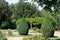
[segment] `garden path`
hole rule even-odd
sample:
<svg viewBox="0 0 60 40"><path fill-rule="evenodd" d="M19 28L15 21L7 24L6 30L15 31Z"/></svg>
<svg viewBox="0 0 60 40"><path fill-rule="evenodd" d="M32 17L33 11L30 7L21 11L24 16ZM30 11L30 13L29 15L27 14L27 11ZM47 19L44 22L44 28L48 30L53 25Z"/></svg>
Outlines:
<svg viewBox="0 0 60 40"><path fill-rule="evenodd" d="M24 37L7 37L7 40L23 40ZM55 31L54 36L56 36L60 37L60 32L59 31ZM28 34L39 35L39 33L38 33L30 33Z"/></svg>
<svg viewBox="0 0 60 40"><path fill-rule="evenodd" d="M56 36L60 37L60 31L55 31L54 36Z"/></svg>
<svg viewBox="0 0 60 40"><path fill-rule="evenodd" d="M7 40L23 40L24 37L8 37Z"/></svg>

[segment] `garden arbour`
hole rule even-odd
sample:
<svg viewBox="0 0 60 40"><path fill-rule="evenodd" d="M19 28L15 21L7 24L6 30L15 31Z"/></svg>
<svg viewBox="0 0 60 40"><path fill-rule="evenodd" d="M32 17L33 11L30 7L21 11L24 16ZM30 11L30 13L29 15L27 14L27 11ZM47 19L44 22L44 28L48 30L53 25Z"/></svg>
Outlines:
<svg viewBox="0 0 60 40"><path fill-rule="evenodd" d="M31 28L31 26L34 27L38 27L39 28L40 27L41 29L41 25L45 17L36 17L32 18L25 18L25 19L28 24L29 28ZM52 17L48 17L52 20L49 21L52 21L53 26L55 22L55 19ZM21 19L19 19L16 21L16 25L18 25ZM33 25L30 25L31 24Z"/></svg>

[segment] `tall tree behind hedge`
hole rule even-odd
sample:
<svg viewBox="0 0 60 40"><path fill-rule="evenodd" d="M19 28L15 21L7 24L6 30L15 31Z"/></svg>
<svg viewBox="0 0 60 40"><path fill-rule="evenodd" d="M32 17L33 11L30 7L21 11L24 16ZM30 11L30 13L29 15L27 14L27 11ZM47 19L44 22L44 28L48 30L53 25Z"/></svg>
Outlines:
<svg viewBox="0 0 60 40"><path fill-rule="evenodd" d="M33 4L31 5L31 3L25 2L24 1L21 1L20 2L16 4L17 5L15 10L15 13L14 12L16 18L21 18L21 17L32 17L33 16L33 17L35 16L41 12L38 11L37 7ZM34 15L34 16L33 15Z"/></svg>

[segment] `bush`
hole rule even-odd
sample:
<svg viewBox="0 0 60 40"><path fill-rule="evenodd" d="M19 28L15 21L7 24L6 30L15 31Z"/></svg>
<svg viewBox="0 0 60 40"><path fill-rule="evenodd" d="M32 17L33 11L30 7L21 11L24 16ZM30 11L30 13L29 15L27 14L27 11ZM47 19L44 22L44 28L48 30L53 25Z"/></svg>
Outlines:
<svg viewBox="0 0 60 40"><path fill-rule="evenodd" d="M1 38L0 40L7 40L7 38Z"/></svg>
<svg viewBox="0 0 60 40"><path fill-rule="evenodd" d="M16 25L15 22L7 21L9 22L2 22L2 24L0 28L1 29L16 29Z"/></svg>
<svg viewBox="0 0 60 40"><path fill-rule="evenodd" d="M42 30L40 30L42 34L46 36L51 37L54 35L54 27L52 26L52 22L50 18L49 17L45 17L45 18L42 24L41 29Z"/></svg>
<svg viewBox="0 0 60 40"><path fill-rule="evenodd" d="M26 21L25 22L25 18L22 18L19 22L18 26L17 24L17 29L20 35L27 35L29 30L29 28Z"/></svg>
<svg viewBox="0 0 60 40"><path fill-rule="evenodd" d="M28 37L27 37L22 40L48 40L48 38L47 38L42 35L34 35L36 36Z"/></svg>
<svg viewBox="0 0 60 40"><path fill-rule="evenodd" d="M49 38L49 40L60 40L60 38L56 37L54 38Z"/></svg>
<svg viewBox="0 0 60 40"><path fill-rule="evenodd" d="M4 32L3 34L0 30L0 40L7 40L5 37Z"/></svg>
<svg viewBox="0 0 60 40"><path fill-rule="evenodd" d="M31 28L35 31L36 31L37 27L35 27Z"/></svg>
<svg viewBox="0 0 60 40"><path fill-rule="evenodd" d="M26 21L30 23L30 22L35 23L42 24L41 23L43 22L44 18L45 17L36 17L34 18L26 18ZM35 25L36 25L37 24L35 24Z"/></svg>
<svg viewBox="0 0 60 40"><path fill-rule="evenodd" d="M11 30L9 28L8 32L8 36L12 36L13 34Z"/></svg>

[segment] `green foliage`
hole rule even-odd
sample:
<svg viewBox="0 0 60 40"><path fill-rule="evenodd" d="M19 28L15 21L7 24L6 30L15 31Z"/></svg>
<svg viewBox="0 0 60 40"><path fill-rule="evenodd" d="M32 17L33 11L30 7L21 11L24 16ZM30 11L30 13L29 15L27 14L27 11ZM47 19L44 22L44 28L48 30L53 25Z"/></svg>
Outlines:
<svg viewBox="0 0 60 40"><path fill-rule="evenodd" d="M17 29L19 33L19 34L23 35L27 35L28 34L29 28L26 21L25 22L25 18L21 18L21 21L20 19L18 26L17 24Z"/></svg>
<svg viewBox="0 0 60 40"><path fill-rule="evenodd" d="M8 36L12 36L13 34L11 30L9 28L8 32Z"/></svg>
<svg viewBox="0 0 60 40"><path fill-rule="evenodd" d="M54 32L54 27L52 26L52 22L50 18L49 17L45 17L45 18L42 24L41 29L41 33L44 35L50 37L48 36L53 36Z"/></svg>
<svg viewBox="0 0 60 40"><path fill-rule="evenodd" d="M57 29L60 29L60 9L59 9L56 14L57 16L56 15L56 20L57 24L56 22L57 26Z"/></svg>
<svg viewBox="0 0 60 40"><path fill-rule="evenodd" d="M19 19L17 18L26 17L30 17L28 18L33 17L34 17L38 15L40 16L40 12L36 6L36 5L29 3L30 2L19 1L17 5L16 3L15 12L13 14L14 18Z"/></svg>
<svg viewBox="0 0 60 40"><path fill-rule="evenodd" d="M44 18L45 17L36 17L34 18L25 18L27 22L32 23L35 25L37 22L37 24L41 24L43 22ZM16 22L17 26L19 23L20 21L21 23L21 19L18 19Z"/></svg>
<svg viewBox="0 0 60 40"><path fill-rule="evenodd" d="M49 10L50 12L52 12L51 8L54 7L54 9L52 10L57 11L57 9L59 9L60 7L59 5L60 5L60 0L33 0L39 3L40 6L43 7L43 4L45 4L46 5L44 9L46 10L46 9ZM54 9L55 9L55 10Z"/></svg>
<svg viewBox="0 0 60 40"><path fill-rule="evenodd" d="M38 25L43 23L41 22L43 22L45 17L35 17L33 18L25 18L27 22L32 23L34 24L32 25ZM52 23L55 22L55 19L52 17L50 17ZM20 21L21 23L21 19L18 19L16 22L17 26L19 23Z"/></svg>
<svg viewBox="0 0 60 40"><path fill-rule="evenodd" d="M39 35L35 35L35 36L25 38L22 40L47 40L49 39L41 35L37 36Z"/></svg>
<svg viewBox="0 0 60 40"><path fill-rule="evenodd" d="M0 18L1 16L0 20L3 21L5 21L9 19L10 16L11 18L11 12L8 6L8 2L7 2L4 0L0 0L0 15L1 13Z"/></svg>
<svg viewBox="0 0 60 40"><path fill-rule="evenodd" d="M43 22L44 18L45 17L36 17L32 18L26 18L26 21L29 22L34 23L38 23L38 24Z"/></svg>
<svg viewBox="0 0 60 40"><path fill-rule="evenodd" d="M0 32L0 40L6 40L4 33L3 34L1 30Z"/></svg>
<svg viewBox="0 0 60 40"><path fill-rule="evenodd" d="M7 29L11 28L9 29L16 29L16 23L14 22L8 21L9 25L8 23L6 26ZM9 28L7 28L7 27L8 27Z"/></svg>
<svg viewBox="0 0 60 40"><path fill-rule="evenodd" d="M9 22L5 21L7 22L2 22L2 24L0 28L1 29L16 29L16 23L15 22L7 21Z"/></svg>
<svg viewBox="0 0 60 40"><path fill-rule="evenodd" d="M32 28L35 32L37 28L35 27Z"/></svg>
<svg viewBox="0 0 60 40"><path fill-rule="evenodd" d="M54 38L49 38L49 40L60 40L60 38L56 37Z"/></svg>
<svg viewBox="0 0 60 40"><path fill-rule="evenodd" d="M4 0L0 0L0 24L1 22L0 26L1 26L3 22L8 22L6 21L10 20L11 14L11 12L9 8L8 2L7 2ZM2 26L2 28L3 28L3 27Z"/></svg>
<svg viewBox="0 0 60 40"><path fill-rule="evenodd" d="M7 38L1 38L0 40L7 40Z"/></svg>

